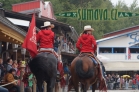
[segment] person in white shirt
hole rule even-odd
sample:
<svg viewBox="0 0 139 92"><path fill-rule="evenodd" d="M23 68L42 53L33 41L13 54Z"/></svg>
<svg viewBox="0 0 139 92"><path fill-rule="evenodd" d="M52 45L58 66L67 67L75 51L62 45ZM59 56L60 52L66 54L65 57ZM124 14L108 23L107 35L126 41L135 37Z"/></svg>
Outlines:
<svg viewBox="0 0 139 92"><path fill-rule="evenodd" d="M118 77L117 81L117 85L119 89L120 87L120 78L118 74L117 79Z"/></svg>

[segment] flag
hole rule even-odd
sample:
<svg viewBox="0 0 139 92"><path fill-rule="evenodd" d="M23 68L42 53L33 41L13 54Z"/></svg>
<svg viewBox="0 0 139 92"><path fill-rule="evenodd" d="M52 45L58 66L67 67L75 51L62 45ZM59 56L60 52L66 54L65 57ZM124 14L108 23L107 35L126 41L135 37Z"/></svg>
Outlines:
<svg viewBox="0 0 139 92"><path fill-rule="evenodd" d="M131 59L131 55L129 47L128 50L128 59Z"/></svg>
<svg viewBox="0 0 139 92"><path fill-rule="evenodd" d="M36 29L35 18L35 14L33 14L32 18L28 31L25 39L24 40L23 45L22 43L22 48L26 48L29 52L31 56L31 57L35 57L37 54L37 47L36 34Z"/></svg>

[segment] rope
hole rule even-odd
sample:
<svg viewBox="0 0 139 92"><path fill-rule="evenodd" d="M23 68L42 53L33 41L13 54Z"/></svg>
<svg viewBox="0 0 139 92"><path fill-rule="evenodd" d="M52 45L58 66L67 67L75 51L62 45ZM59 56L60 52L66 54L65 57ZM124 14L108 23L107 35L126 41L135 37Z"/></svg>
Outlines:
<svg viewBox="0 0 139 92"><path fill-rule="evenodd" d="M6 86L14 83L15 82L19 81L17 80L13 80L15 81L2 85L0 85L0 87Z"/></svg>
<svg viewBox="0 0 139 92"><path fill-rule="evenodd" d="M92 85L96 83L98 79L96 78L94 82L93 81Z"/></svg>

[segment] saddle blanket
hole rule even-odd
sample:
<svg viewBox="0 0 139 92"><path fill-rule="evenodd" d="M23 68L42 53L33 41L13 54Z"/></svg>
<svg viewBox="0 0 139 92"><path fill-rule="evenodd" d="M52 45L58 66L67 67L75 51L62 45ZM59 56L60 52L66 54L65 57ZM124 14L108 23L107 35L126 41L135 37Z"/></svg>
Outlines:
<svg viewBox="0 0 139 92"><path fill-rule="evenodd" d="M90 57L94 64L97 65L98 64L96 60L92 57Z"/></svg>
<svg viewBox="0 0 139 92"><path fill-rule="evenodd" d="M100 62L100 67L102 74L102 75L105 79L105 67L104 67L102 62ZM99 63L92 57L90 57L94 64L97 65Z"/></svg>

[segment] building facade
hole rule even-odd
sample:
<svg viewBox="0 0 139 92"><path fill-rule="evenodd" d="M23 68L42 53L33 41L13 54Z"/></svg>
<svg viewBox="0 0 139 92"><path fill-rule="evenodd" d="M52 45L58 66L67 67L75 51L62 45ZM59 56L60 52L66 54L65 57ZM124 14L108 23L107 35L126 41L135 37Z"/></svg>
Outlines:
<svg viewBox="0 0 139 92"><path fill-rule="evenodd" d="M27 51L21 47L29 27L30 22L32 18L32 14L34 13L34 10L32 10L32 7L34 7L36 16L35 18L36 22L36 32L40 31L40 27L44 25L44 22L49 21L56 26L52 29L56 36L60 37L61 43L61 44L59 47L60 55L62 50L64 52L63 54L71 53L73 54L76 52L74 51L69 51L71 50L69 44L68 45L69 41L71 46L72 43L72 47L75 47L75 42L77 41L78 35L75 29L71 26L67 24L57 21L55 18L51 2L43 2L42 0L38 0L36 1L26 2L14 5L13 6L13 11L5 10L1 8L0 11L0 36L0 55L3 57L4 61L5 61L8 56L14 60L20 59L25 60L25 57L29 58L28 57L29 55ZM30 3L34 3L34 6L30 6ZM24 54L22 59L20 54ZM40 9L37 11L35 10ZM27 7L24 7L25 6Z"/></svg>
<svg viewBox="0 0 139 92"><path fill-rule="evenodd" d="M98 54L106 57L110 59L106 62L104 62L105 67L106 65L106 70L109 71L126 71L139 70L139 39L139 25L132 27L109 33L104 35L104 38L103 38L99 40L97 40L98 47L97 50Z"/></svg>

